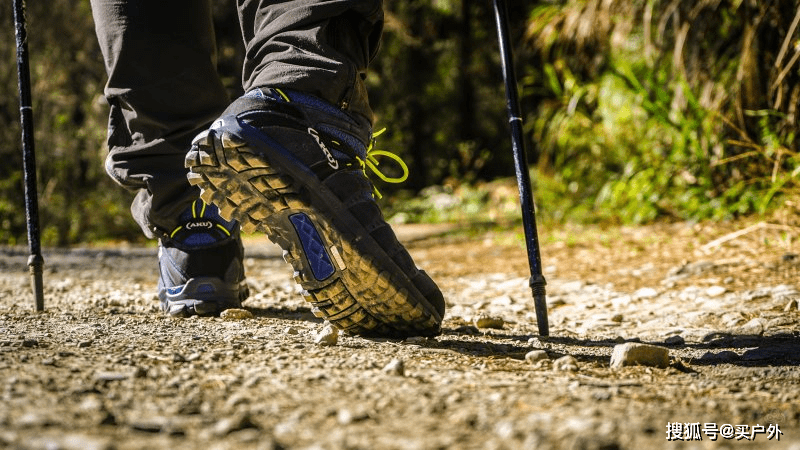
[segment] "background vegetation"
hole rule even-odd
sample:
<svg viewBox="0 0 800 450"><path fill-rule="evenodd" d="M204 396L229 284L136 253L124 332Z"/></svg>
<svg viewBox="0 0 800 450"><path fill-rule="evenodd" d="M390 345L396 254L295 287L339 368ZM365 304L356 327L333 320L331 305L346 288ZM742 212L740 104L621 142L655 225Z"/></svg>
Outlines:
<svg viewBox="0 0 800 450"><path fill-rule="evenodd" d="M638 223L661 219L714 220L765 212L794 201L800 169L795 138L800 97L800 42L798 1L783 0L513 0L509 2L526 136L538 209L542 219ZM389 127L379 145L402 154L413 174L402 190L381 184L385 205L395 220L481 220L514 222L518 217L503 89L490 1L444 0L386 1L387 21L382 50L368 79L379 126ZM127 211L131 194L114 185L102 171L107 110L101 94L105 76L87 1L52 0L27 4L34 101L41 221L45 243L61 245L103 239L141 239ZM0 243L23 243L25 238L17 87L11 1L1 5L0 76ZM242 53L233 1L215 1L221 71L233 97L240 94L239 75Z"/></svg>

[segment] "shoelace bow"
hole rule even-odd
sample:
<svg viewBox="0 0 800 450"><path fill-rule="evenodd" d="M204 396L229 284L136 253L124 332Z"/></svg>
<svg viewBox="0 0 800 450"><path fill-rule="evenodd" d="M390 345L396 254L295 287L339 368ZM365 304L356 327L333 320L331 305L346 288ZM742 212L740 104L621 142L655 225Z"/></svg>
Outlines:
<svg viewBox="0 0 800 450"><path fill-rule="evenodd" d="M377 137L387 130L385 127L372 134L368 148L367 147L365 158L355 156L365 177L369 180L369 175L366 170L369 169L383 181L392 184L398 184L407 180L409 173L408 167L399 155L385 150L376 149ZM403 171L403 174L399 177L389 177L378 169L379 162L377 156L384 156L389 158L398 163ZM284 101L288 102L292 101L290 97L280 89L275 88L274 90ZM382 198L382 194L378 190L373 183L373 195L378 199Z"/></svg>
<svg viewBox="0 0 800 450"><path fill-rule="evenodd" d="M394 153L388 151L375 148L377 141L377 137L387 130L385 127L373 133L364 159L357 156L356 158L365 176L369 179L369 175L367 169L371 170L373 174L377 175L380 179L387 183L398 184L403 182L408 179L409 171L408 167L401 157ZM379 156L384 156L396 161L403 171L402 175L398 177L390 177L383 173L378 167L380 163L377 158ZM383 196L373 184L373 194L378 200Z"/></svg>

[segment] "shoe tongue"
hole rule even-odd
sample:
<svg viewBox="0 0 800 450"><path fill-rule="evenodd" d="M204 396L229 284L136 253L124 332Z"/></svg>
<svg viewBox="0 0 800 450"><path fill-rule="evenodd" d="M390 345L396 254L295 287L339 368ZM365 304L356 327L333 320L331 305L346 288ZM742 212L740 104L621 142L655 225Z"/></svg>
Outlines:
<svg viewBox="0 0 800 450"><path fill-rule="evenodd" d="M215 227L215 223L211 220L206 218L194 218L185 222L183 226L192 233L197 234L209 234L213 231Z"/></svg>
<svg viewBox="0 0 800 450"><path fill-rule="evenodd" d="M229 105L223 113L221 117L229 116L230 115L237 116L243 113L252 111L263 110L275 103L274 99L268 99L263 96L244 96L237 99Z"/></svg>
<svg viewBox="0 0 800 450"><path fill-rule="evenodd" d="M338 128L324 124L320 124L318 127L318 132L322 132L323 134L328 136L331 141L342 143L359 157L362 159L366 159L366 149L362 143L353 136L338 129ZM352 155L347 154L350 152L345 152L343 153L352 159Z"/></svg>
<svg viewBox="0 0 800 450"><path fill-rule="evenodd" d="M179 224L170 235L170 241L177 247L188 250L212 247L230 240L238 229L236 221L227 221L220 216L216 207L212 205L206 205L200 200L196 200L179 218Z"/></svg>
<svg viewBox="0 0 800 450"><path fill-rule="evenodd" d="M237 115L256 112L250 120L255 121L257 127L271 124L281 124L285 126L293 127L272 115L265 123L257 119L258 111L273 113L286 116L287 120L298 120L293 125L297 128L304 131L310 128L326 134L332 138L347 145L360 157L364 158L371 134L371 126L368 121L362 121L344 112L335 106L315 96L292 90L281 90L265 88L256 88L235 100L222 115Z"/></svg>

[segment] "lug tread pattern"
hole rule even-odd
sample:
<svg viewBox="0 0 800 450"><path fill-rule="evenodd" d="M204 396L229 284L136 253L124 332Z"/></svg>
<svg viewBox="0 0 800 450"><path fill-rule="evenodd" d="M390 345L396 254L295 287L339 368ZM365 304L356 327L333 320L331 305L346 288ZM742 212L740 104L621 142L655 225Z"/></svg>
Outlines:
<svg viewBox="0 0 800 450"><path fill-rule="evenodd" d="M257 154L238 138L214 129L198 135L186 157L186 165L190 170L188 177L189 183L200 188L202 200L218 206L221 217L238 220L243 231L249 233L260 232L284 249L284 258L296 272L295 278L305 291L304 295L316 316L325 319L346 332L360 335L400 336L416 335L431 336L440 334L440 318L435 311L430 311L403 287L394 275L377 265L370 254L360 251L354 244L355 238L339 231L333 220L321 216L311 204L304 187L295 182L289 174L281 172L269 162L268 157ZM335 245L347 267L343 270L337 268L333 275L321 281L315 279L303 254L299 239L288 218L292 213L305 213L312 220L327 246Z"/></svg>

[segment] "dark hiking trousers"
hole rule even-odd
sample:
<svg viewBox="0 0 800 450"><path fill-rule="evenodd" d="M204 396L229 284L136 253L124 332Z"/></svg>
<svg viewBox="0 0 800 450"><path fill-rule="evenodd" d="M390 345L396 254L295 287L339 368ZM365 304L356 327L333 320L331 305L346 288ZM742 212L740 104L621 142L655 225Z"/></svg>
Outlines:
<svg viewBox="0 0 800 450"><path fill-rule="evenodd" d="M216 71L216 51L210 0L91 0L98 40L104 57L108 80L104 93L110 106L106 171L122 186L137 192L131 209L134 218L149 238L157 237L176 226L178 217L199 194L187 181L184 158L194 136L209 126L231 102ZM292 1L236 0L246 52L242 80L245 92L256 87L277 87L306 92L335 104L369 128L372 117L363 80L367 66L377 50L383 23L382 0L296 0Z"/></svg>

